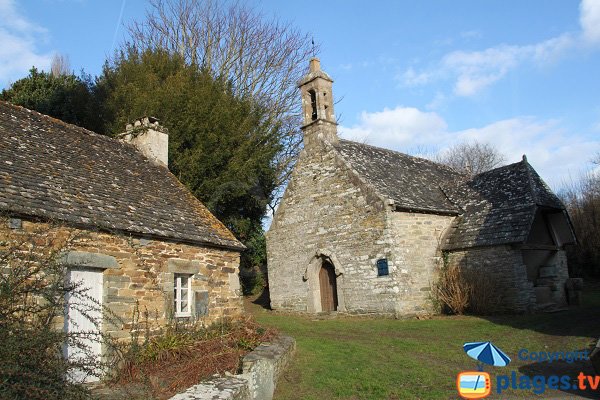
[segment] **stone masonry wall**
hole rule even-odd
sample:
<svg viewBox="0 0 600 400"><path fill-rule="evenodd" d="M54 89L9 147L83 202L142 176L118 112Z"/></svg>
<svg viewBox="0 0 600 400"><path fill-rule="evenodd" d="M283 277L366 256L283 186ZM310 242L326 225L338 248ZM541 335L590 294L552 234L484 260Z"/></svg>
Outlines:
<svg viewBox="0 0 600 400"><path fill-rule="evenodd" d="M192 303L192 315L200 322L208 325L225 318L234 318L241 315L243 308L238 279L239 263L239 252L174 242L140 238L89 230L78 229L22 220L20 228L10 227L5 217L0 222L0 241L15 240L28 236L42 249L49 247L60 248L63 252L62 262L69 266L97 269L103 272L103 305L126 323L114 323L105 318L102 329L116 339L127 340L130 336L131 324L137 302L143 324L146 312L151 329L164 326L172 315L174 273L192 274L192 290L195 294L195 299ZM67 237L73 238L67 248L64 243ZM60 318L57 322L57 328L63 328Z"/></svg>
<svg viewBox="0 0 600 400"><path fill-rule="evenodd" d="M557 305L563 306L567 306L567 296L565 286L566 282L569 278L569 273L568 268L566 251L560 250L556 252L552 265L555 269L556 273L554 280L556 286L552 293L553 299Z"/></svg>
<svg viewBox="0 0 600 400"><path fill-rule="evenodd" d="M286 191L267 234L268 270L271 305L274 309L300 311L309 311L309 280L319 277L306 275L311 259L322 253L333 256L337 276L337 290L340 301L340 311L360 313L375 312L394 312L395 304L394 282L373 279L377 276L376 260L385 256L388 246L385 240L386 214L383 202L360 183L345 164L335 155L335 151L329 146L302 152Z"/></svg>
<svg viewBox="0 0 600 400"><path fill-rule="evenodd" d="M441 264L441 253L439 249L440 239L450 225L454 217L442 215L396 212L388 212L391 239L390 272L390 278L397 282L395 289L398 293L398 299L395 310L397 315L412 315L431 311L431 285L434 279L436 267Z"/></svg>
<svg viewBox="0 0 600 400"><path fill-rule="evenodd" d="M439 258L438 247L440 238L454 217L437 215L396 212L385 206L385 201L373 193L340 158L332 146L322 143L321 147L314 146L310 152L304 151L294 170L291 181L267 235L268 265L271 306L275 309L310 311L309 280L319 278L308 273L311 257L322 253L331 257L338 274L337 282L340 311L355 313L373 313L401 316L413 315L426 311L431 303L429 293L434 269ZM378 276L376 262L383 258L388 260L389 276Z"/></svg>
<svg viewBox="0 0 600 400"><path fill-rule="evenodd" d="M463 268L476 268L482 270L495 285L500 295L501 311L510 312L529 312L534 310L536 300L532 282L527 280L526 266L523 261L520 249L507 245L475 248L466 251L456 251L448 252L448 266L459 266Z"/></svg>
<svg viewBox="0 0 600 400"><path fill-rule="evenodd" d="M242 373L235 375L217 376L189 388L184 392L174 396L169 400L272 400L277 383L292 359L297 345L292 337L278 336L268 343L261 344L255 349L244 357L242 361Z"/></svg>

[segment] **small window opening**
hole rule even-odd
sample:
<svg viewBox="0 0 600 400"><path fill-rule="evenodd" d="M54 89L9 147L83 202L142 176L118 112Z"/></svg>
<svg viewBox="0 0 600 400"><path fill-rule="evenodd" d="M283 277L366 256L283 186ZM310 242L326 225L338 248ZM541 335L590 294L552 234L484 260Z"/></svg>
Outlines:
<svg viewBox="0 0 600 400"><path fill-rule="evenodd" d="M191 317L191 275L185 274L175 274L174 281L174 303L175 317Z"/></svg>
<svg viewBox="0 0 600 400"><path fill-rule="evenodd" d="M309 90L311 105L312 111L312 115L311 117L313 121L317 119L317 105L316 94L314 90Z"/></svg>
<svg viewBox="0 0 600 400"><path fill-rule="evenodd" d="M385 276L389 275L388 260L386 259L378 259L377 262L378 276Z"/></svg>

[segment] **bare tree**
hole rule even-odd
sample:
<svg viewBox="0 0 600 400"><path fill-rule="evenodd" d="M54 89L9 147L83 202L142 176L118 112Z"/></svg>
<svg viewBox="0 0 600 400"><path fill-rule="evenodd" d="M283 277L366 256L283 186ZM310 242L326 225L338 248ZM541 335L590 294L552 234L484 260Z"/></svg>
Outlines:
<svg viewBox="0 0 600 400"><path fill-rule="evenodd" d="M462 142L452 146L434 157L435 161L450 166L459 171L464 172L470 175L475 175L492 169L502 165L506 160L505 156L490 144L473 141L471 142Z"/></svg>
<svg viewBox="0 0 600 400"><path fill-rule="evenodd" d="M241 97L251 96L269 111L269 121L280 130L283 148L276 160L278 185L284 184L288 178L301 146L302 135L298 128L300 124L300 105L298 100L296 83L306 71L306 60L316 51L309 35L301 33L290 25L282 23L275 19L268 19L260 13L238 2L222 2L215 0L151 0L144 22L136 21L128 27L133 46L141 50L160 48L179 53L190 63L210 71L217 78L223 78L231 82L234 92Z"/></svg>
<svg viewBox="0 0 600 400"><path fill-rule="evenodd" d="M68 56L57 53L52 57L51 66L51 73L53 77L58 77L63 75L67 75L71 74L70 63Z"/></svg>
<svg viewBox="0 0 600 400"><path fill-rule="evenodd" d="M569 266L570 274L576 276L600 276L600 175L591 171L579 176L577 180L572 180L564 184L559 196L567 208L579 244L568 248Z"/></svg>

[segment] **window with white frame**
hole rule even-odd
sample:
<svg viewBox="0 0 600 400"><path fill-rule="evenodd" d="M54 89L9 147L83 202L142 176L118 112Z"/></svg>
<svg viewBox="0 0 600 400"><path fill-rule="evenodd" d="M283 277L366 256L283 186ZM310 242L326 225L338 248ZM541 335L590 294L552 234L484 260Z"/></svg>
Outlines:
<svg viewBox="0 0 600 400"><path fill-rule="evenodd" d="M191 275L185 274L175 274L174 279L174 303L175 317L187 317L191 316Z"/></svg>

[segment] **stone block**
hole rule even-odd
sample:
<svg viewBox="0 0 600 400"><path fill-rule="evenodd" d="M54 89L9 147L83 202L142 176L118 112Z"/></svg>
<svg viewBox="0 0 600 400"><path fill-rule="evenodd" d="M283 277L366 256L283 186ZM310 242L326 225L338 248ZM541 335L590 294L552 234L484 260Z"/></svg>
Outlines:
<svg viewBox="0 0 600 400"><path fill-rule="evenodd" d="M21 219L19 218L9 218L9 220L8 225L10 229L22 229L23 224Z"/></svg>
<svg viewBox="0 0 600 400"><path fill-rule="evenodd" d="M106 302L111 304L115 303L128 304L134 304L136 301L136 299L132 297L126 296L117 296L110 295L106 296Z"/></svg>
<svg viewBox="0 0 600 400"><path fill-rule="evenodd" d="M552 297L551 288L548 286L536 286L534 289L537 301L538 304L542 304L551 303L552 301Z"/></svg>
<svg viewBox="0 0 600 400"><path fill-rule="evenodd" d="M167 264L167 271L173 273L192 274L196 274L199 270L201 265L199 261L195 260L183 259L173 258L169 258Z"/></svg>
<svg viewBox="0 0 600 400"><path fill-rule="evenodd" d="M569 290L582 290L583 288L583 279L581 278L570 278L566 280L565 285L566 289Z"/></svg>
<svg viewBox="0 0 600 400"><path fill-rule="evenodd" d="M69 251L61 256L60 261L65 265L75 267L97 268L104 269L118 269L119 265L116 258L109 255L98 253L93 253L81 251Z"/></svg>
<svg viewBox="0 0 600 400"><path fill-rule="evenodd" d="M557 272L556 267L552 266L547 266L545 267L540 267L539 270L539 278L549 278L557 276Z"/></svg>
<svg viewBox="0 0 600 400"><path fill-rule="evenodd" d="M581 305L582 292L579 290L567 290L567 301L569 305L573 306L577 306Z"/></svg>

